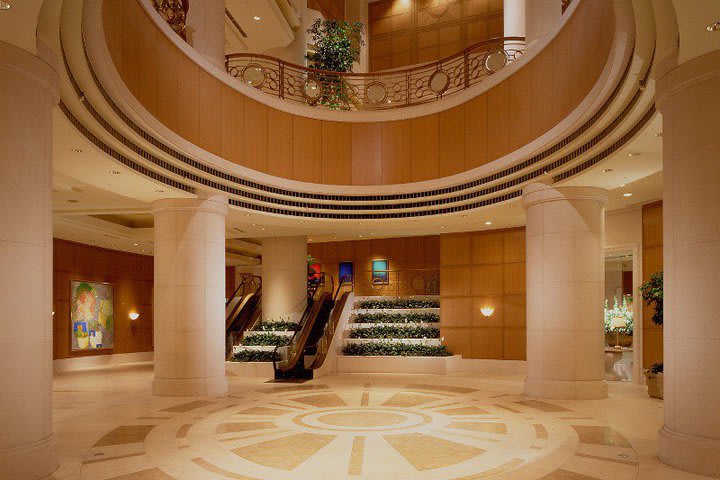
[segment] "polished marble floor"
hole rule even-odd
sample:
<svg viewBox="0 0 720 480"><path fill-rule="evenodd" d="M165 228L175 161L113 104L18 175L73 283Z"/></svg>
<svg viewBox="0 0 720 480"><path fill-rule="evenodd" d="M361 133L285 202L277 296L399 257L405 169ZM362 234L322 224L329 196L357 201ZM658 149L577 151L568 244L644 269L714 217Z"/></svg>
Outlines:
<svg viewBox="0 0 720 480"><path fill-rule="evenodd" d="M663 466L655 457L656 433L662 418L662 402L648 398L641 386L612 383L610 399L599 401L539 401L522 397L522 378L413 375L342 375L325 377L302 384L281 384L231 377L228 397L160 398L148 394L153 369L148 365L119 367L60 375L55 380L55 423L62 468L50 478L57 480L174 480L235 479L246 480L325 479L414 479L421 480L534 479L561 480L704 479Z"/></svg>

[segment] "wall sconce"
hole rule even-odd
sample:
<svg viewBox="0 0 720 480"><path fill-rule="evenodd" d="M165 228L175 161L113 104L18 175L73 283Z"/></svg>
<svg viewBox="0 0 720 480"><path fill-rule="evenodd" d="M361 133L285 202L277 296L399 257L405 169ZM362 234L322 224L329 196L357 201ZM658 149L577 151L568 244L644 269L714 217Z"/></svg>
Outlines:
<svg viewBox="0 0 720 480"><path fill-rule="evenodd" d="M485 306L480 309L482 314L486 317L490 317L494 312L494 307L490 306Z"/></svg>
<svg viewBox="0 0 720 480"><path fill-rule="evenodd" d="M134 321L138 319L140 315L136 312L132 312L128 315L131 320Z"/></svg>

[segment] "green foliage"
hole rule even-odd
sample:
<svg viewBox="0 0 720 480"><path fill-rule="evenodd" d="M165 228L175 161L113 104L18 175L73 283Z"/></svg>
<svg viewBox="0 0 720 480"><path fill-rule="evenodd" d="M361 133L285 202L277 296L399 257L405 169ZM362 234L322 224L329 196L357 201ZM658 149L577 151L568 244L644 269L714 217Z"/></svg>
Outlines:
<svg viewBox="0 0 720 480"><path fill-rule="evenodd" d="M306 55L311 67L320 70L335 72L351 72L354 63L358 60L360 53L360 47L364 44L363 33L363 24L359 22L349 22L333 19L323 19L317 18L307 32L311 34L311 41L314 45L314 51ZM330 74L319 76L318 80L324 90L318 102L333 109L347 109L353 101L345 79L341 76Z"/></svg>
<svg viewBox="0 0 720 480"><path fill-rule="evenodd" d="M441 320L437 313L422 312L396 313L379 312L377 313L361 313L356 315L353 319L353 323L437 323Z"/></svg>
<svg viewBox="0 0 720 480"><path fill-rule="evenodd" d="M654 306L654 312L651 321L657 325L663 325L663 272L661 271L652 274L649 280L640 287L640 291L643 299L648 306Z"/></svg>
<svg viewBox="0 0 720 480"><path fill-rule="evenodd" d="M275 360L279 360L279 355L272 351L248 350L241 350L233 355L232 361L237 362L271 362Z"/></svg>
<svg viewBox="0 0 720 480"><path fill-rule="evenodd" d="M291 337L278 335L271 333L257 333L259 334L247 335L242 339L241 344L245 346L283 346L289 343Z"/></svg>
<svg viewBox="0 0 720 480"><path fill-rule="evenodd" d="M665 372L664 371L664 364L662 363L653 363L648 371L649 373L654 375Z"/></svg>
<svg viewBox="0 0 720 480"><path fill-rule="evenodd" d="M395 299L381 299L364 300L357 303L355 307L361 309L408 309L431 308L439 308L440 304L439 300L419 299L403 299L399 298Z"/></svg>
<svg viewBox="0 0 720 480"><path fill-rule="evenodd" d="M627 296L623 296L622 303L619 303L617 297L614 297L614 306L611 308L608 307L608 302L606 299L604 308L605 332L608 333L617 333L629 335L633 334L634 325L633 321L632 302ZM612 319L617 317L622 318L625 322L625 328L611 328L611 323Z"/></svg>
<svg viewBox="0 0 720 480"><path fill-rule="evenodd" d="M288 320L274 320L272 321L267 321L258 323L253 327L252 331L297 331L299 328L299 324Z"/></svg>
<svg viewBox="0 0 720 480"><path fill-rule="evenodd" d="M409 338L415 339L430 338L435 339L440 337L440 330L436 327L415 326L411 325L407 326L403 325L397 326L374 326L367 328L355 328L350 331L349 338L381 338L386 339Z"/></svg>
<svg viewBox="0 0 720 480"><path fill-rule="evenodd" d="M350 356L407 356L440 357L450 356L453 354L444 346L438 346L414 344L407 344L391 342L384 342L382 343L356 343L346 344L342 349L343 355Z"/></svg>

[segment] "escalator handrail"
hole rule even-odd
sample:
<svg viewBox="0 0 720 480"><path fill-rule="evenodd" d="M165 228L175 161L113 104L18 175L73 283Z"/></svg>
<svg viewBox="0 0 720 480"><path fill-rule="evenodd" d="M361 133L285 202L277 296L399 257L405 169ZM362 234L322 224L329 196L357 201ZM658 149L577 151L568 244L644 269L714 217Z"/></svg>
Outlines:
<svg viewBox="0 0 720 480"><path fill-rule="evenodd" d="M253 282L258 284L258 288L256 292L262 288L262 277L252 274L245 274L237 287L234 291L232 295L230 296L226 302L226 308L234 298L238 296L238 293L242 287L243 288L245 284L248 279L253 280ZM257 279L257 282L254 281Z"/></svg>
<svg viewBox="0 0 720 480"><path fill-rule="evenodd" d="M328 354L341 316L349 296L354 290L354 276L347 274L340 281L334 296L334 306L322 335L317 343L316 353L310 368L313 369L319 368L323 363ZM350 285L350 290L343 293L338 302L337 299L339 293L344 285Z"/></svg>
<svg viewBox="0 0 720 480"><path fill-rule="evenodd" d="M329 292L323 292L320 296L312 305L305 320L301 325L300 329L294 334L289 344L281 347L276 347L274 351L277 354L279 348L287 347L289 350L288 358L280 365L279 361L275 359L273 361L274 369L282 371L287 371L293 369L304 352L306 342L321 311L325 303L333 298Z"/></svg>

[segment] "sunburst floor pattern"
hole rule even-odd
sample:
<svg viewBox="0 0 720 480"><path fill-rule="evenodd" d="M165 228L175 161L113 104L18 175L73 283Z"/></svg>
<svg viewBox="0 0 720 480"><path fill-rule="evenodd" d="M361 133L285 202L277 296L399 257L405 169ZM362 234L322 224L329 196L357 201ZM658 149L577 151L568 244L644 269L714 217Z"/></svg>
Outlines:
<svg viewBox="0 0 720 480"><path fill-rule="evenodd" d="M317 381L303 385L267 384L241 395L179 402L174 406L151 412L112 430L96 442L83 461L81 479L164 480L238 479L243 480L353 479L474 480L478 479L621 480L637 478L638 457L629 443L611 427L557 404L451 385L407 383L396 387L367 385L335 386Z"/></svg>

